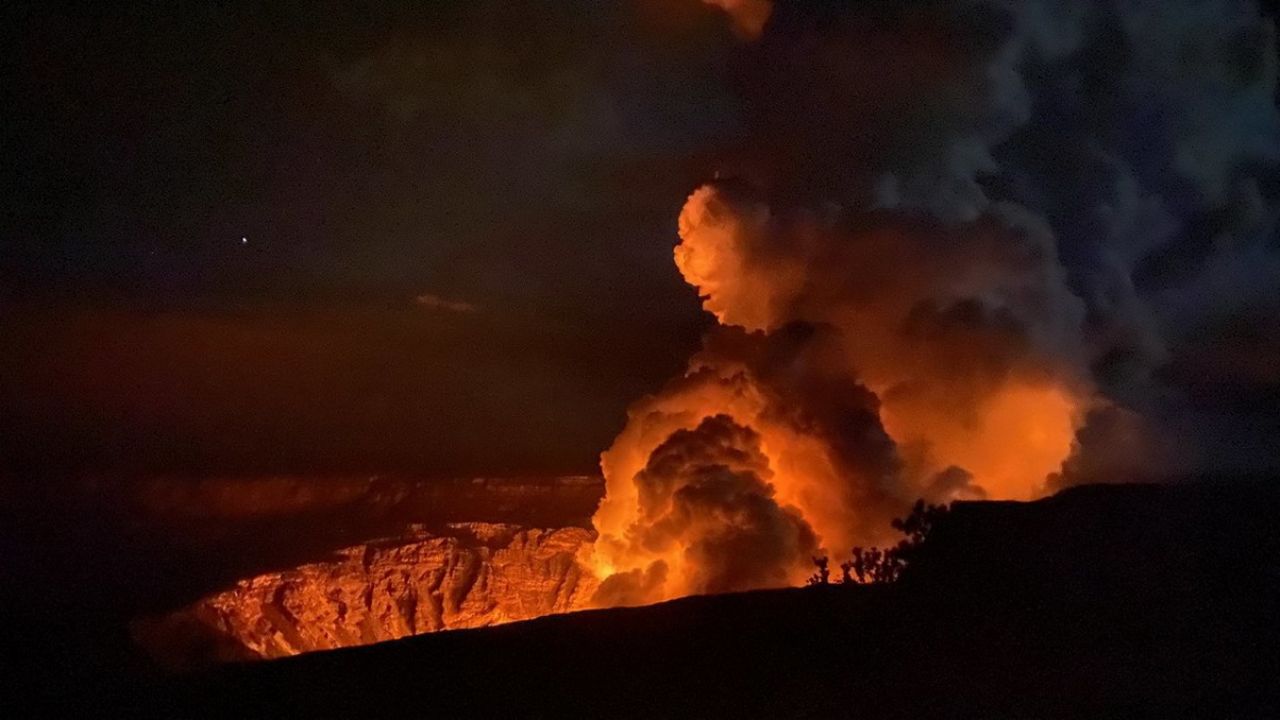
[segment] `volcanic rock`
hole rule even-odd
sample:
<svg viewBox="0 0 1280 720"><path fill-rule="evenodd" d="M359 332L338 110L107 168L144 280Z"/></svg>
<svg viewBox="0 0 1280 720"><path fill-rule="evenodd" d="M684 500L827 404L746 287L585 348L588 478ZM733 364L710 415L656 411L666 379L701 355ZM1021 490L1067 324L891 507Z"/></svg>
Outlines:
<svg viewBox="0 0 1280 720"><path fill-rule="evenodd" d="M361 645L446 629L474 628L575 610L589 599L598 581L574 560L579 548L595 537L585 528L531 529L509 524L456 523L433 532L416 526L405 536L368 542L337 551L330 560L251 577L168 616L134 623L134 636L158 659L170 666L187 667L229 660L279 657L319 650Z"/></svg>

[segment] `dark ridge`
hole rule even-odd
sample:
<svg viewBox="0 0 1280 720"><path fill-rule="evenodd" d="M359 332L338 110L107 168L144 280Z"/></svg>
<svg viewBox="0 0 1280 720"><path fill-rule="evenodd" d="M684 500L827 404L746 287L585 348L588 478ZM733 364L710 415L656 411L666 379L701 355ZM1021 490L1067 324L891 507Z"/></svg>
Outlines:
<svg viewBox="0 0 1280 720"><path fill-rule="evenodd" d="M809 588L690 598L651 607L584 612L475 631L448 632L379 645L224 668L147 686L129 698L136 713L171 716L256 716L599 717L739 716L748 717L1280 717L1280 637L1274 612L1280 605L1280 488L1274 481L1076 487L1039 502L960 502L938 527L916 562L898 585Z"/></svg>

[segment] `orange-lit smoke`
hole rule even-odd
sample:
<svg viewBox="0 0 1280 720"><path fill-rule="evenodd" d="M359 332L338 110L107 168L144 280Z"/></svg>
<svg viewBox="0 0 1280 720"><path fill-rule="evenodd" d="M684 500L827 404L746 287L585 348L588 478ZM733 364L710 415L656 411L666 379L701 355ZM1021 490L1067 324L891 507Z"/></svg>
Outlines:
<svg viewBox="0 0 1280 720"><path fill-rule="evenodd" d="M1028 499L1039 496L1073 451L1077 431L1096 403L1083 340L1084 305L1067 283L1053 234L1043 219L1017 205L989 201L976 175L994 164L988 149L1026 114L1008 55L967 39L969 17L941 6L902 12L895 23L834 23L831 15L761 0L704 0L725 10L746 40L771 35L745 54L745 79L749 142L728 166L743 174L695 189L680 212L674 263L717 322L682 376L630 407L627 425L601 459L607 493L593 520L599 538L582 558L602 580L597 605L636 604L690 594L798 583L812 571L811 554L845 557L854 545L888 541L888 522L920 497L936 503L963 498Z"/></svg>
<svg viewBox="0 0 1280 720"><path fill-rule="evenodd" d="M958 498L1031 499L1043 493L1045 480L1067 459L1090 394L1068 346L1079 312L1059 273L1049 235L1014 212L997 213L957 227L888 213L776 213L746 185L720 181L694 191L680 215L676 265L719 323L682 377L630 408L628 424L601 459L608 492L593 521L600 537L585 559L604 581L594 602L605 605L642 603L695 593L795 584L811 571L811 554L845 555L856 544L881 541L888 520L918 496L939 502Z"/></svg>
<svg viewBox="0 0 1280 720"><path fill-rule="evenodd" d="M773 10L772 0L703 0L706 4L716 6L724 10L730 17L735 32L741 37L748 39L759 38Z"/></svg>
<svg viewBox="0 0 1280 720"><path fill-rule="evenodd" d="M1042 492L1041 482L1067 458L1089 394L1071 347L1080 312L1079 303L1065 285L1048 232L1010 210L957 227L880 213L855 219L777 218L765 202L719 186L703 186L688 199L680 219L681 244L675 250L676 265L721 324L768 332L795 321L828 324L837 330L846 368L879 397L883 427L896 442L906 467L906 487L923 494L930 489L921 483L954 465L972 474L974 490L992 497L1028 499Z"/></svg>

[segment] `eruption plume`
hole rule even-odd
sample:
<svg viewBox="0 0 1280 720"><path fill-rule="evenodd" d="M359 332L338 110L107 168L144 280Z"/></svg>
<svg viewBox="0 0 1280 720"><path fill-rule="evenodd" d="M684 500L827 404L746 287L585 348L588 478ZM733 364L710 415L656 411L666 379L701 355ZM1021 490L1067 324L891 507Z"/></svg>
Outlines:
<svg viewBox="0 0 1280 720"><path fill-rule="evenodd" d="M817 543L811 528L796 508L780 504L770 480L774 475L756 432L735 422L730 416L721 414L703 419L695 428L676 430L652 451L644 468L634 476L638 507L623 551L646 564L608 577L597 593L595 601L605 604L632 604L669 596L784 585L802 578Z"/></svg>
<svg viewBox="0 0 1280 720"><path fill-rule="evenodd" d="M1173 193L1217 214L1220 233L1275 233L1276 139L1274 31L1248 2L1207 3L1219 10L1170 14L1144 3L786 3L706 1L727 11L745 44L735 65L744 121L742 148L723 158L717 178L692 192L679 215L675 264L717 322L683 375L631 407L625 428L601 458L608 491L593 520L600 538L581 557L603 581L594 601L601 605L640 603L688 594L797 583L812 552L843 556L853 545L880 542L888 520L920 496L934 503L956 498L1032 499L1065 482L1102 478L1138 462L1157 468L1162 459L1151 409L1178 418L1175 396L1155 378L1182 328L1162 327L1142 289L1144 273L1156 273L1170 298L1197 294L1196 282L1174 279L1159 260L1177 227L1159 193ZM1157 161L1145 160L1099 128L1126 126L1127 104L1085 110L1065 92L1082 87L1081 71L1101 63L1136 87L1167 88L1169 97L1142 97L1163 107L1173 148ZM1122 59L1106 53L1105 27L1144 31L1156 47L1195 47L1218 68L1173 71L1166 55L1136 47ZM1214 86L1253 117L1255 135L1220 132L1210 114L1189 102ZM1272 302L1241 303L1249 327L1276 317ZM1275 268L1275 252L1245 243L1238 254ZM1241 269L1225 250L1214 272L1228 276ZM1201 18L1215 29L1206 35L1170 17ZM1061 148L1062 169L1046 167L1042 148ZM1192 325L1213 321L1181 304ZM1242 42L1247 63L1225 49Z"/></svg>
<svg viewBox="0 0 1280 720"><path fill-rule="evenodd" d="M770 483L770 492L756 494L816 533L824 552L843 556L856 544L878 541L890 518L918 496L938 502L958 497L1031 498L1043 492L1045 480L1067 458L1090 391L1066 344L1081 315L1054 264L1050 238L1010 210L957 226L887 211L817 215L801 210L777 211L741 182L716 182L693 192L680 215L676 264L720 324L707 338L685 376L633 407L627 427L603 458L608 493L595 519L600 536L592 559L607 578L596 601L606 603L757 586L767 577L782 585L804 576L809 552L792 540L778 545L801 551L752 557L773 560L772 574L719 563L710 571L699 538L678 531L703 524L688 518L695 511L710 519L741 516L726 497L703 495L704 503L680 508L681 522L654 521L650 493L656 462L668 486L698 487L710 472L749 472L753 483ZM722 444L689 441L710 432L708 417L742 430L759 443L739 442L732 447L757 453L749 467L722 462ZM764 546L776 541L777 523L746 522L733 526L736 543ZM714 572L715 584L692 580Z"/></svg>

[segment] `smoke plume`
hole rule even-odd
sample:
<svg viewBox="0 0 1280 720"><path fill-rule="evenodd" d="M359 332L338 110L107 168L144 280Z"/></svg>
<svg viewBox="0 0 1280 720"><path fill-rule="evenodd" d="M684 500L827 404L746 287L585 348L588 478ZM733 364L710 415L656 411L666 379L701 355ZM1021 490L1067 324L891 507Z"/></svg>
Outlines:
<svg viewBox="0 0 1280 720"><path fill-rule="evenodd" d="M602 604L630 604L652 599L659 587L664 594L691 594L784 585L803 577L817 544L812 530L796 508L779 504L770 481L773 475L768 458L760 451L760 435L723 414L703 419L696 428L677 430L652 451L644 468L634 476L639 512L629 534L627 552L647 558L648 566L608 577L595 597Z"/></svg>
<svg viewBox="0 0 1280 720"><path fill-rule="evenodd" d="M799 581L811 551L843 555L854 544L877 541L886 521L918 496L934 502L958 498L1032 499L1066 483L1194 471L1235 441L1266 437L1267 427L1250 427L1250 392L1276 399L1276 328L1280 328L1280 118L1277 114L1275 27L1252 2L882 2L859 3L713 2L728 11L745 43L732 63L747 139L721 159L714 179L692 192L679 215L675 265L717 322L683 376L631 407L626 427L601 458L608 492L593 521L601 537L585 560L605 579L596 602L613 605ZM1227 360L1223 350L1242 336L1255 339L1253 361ZM1230 460L1280 466L1273 449Z"/></svg>

